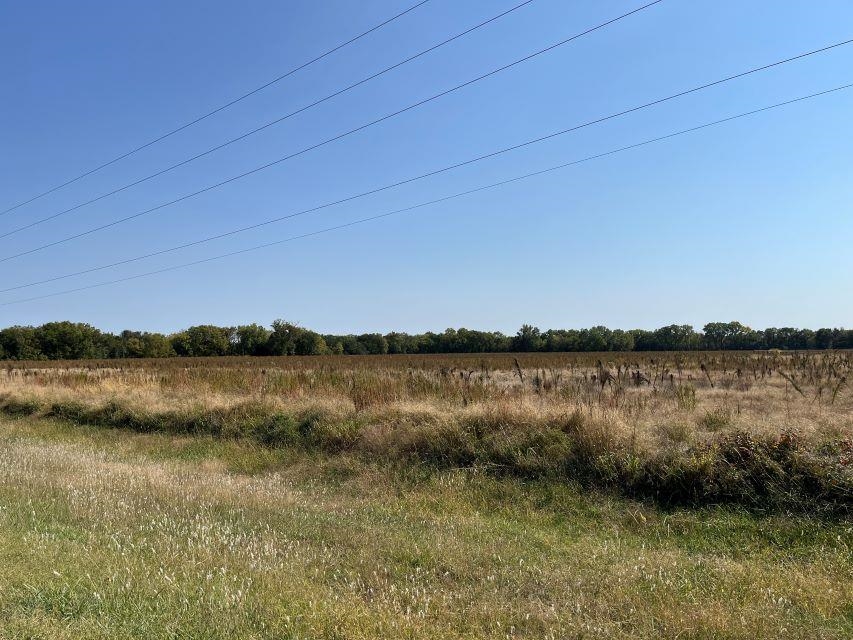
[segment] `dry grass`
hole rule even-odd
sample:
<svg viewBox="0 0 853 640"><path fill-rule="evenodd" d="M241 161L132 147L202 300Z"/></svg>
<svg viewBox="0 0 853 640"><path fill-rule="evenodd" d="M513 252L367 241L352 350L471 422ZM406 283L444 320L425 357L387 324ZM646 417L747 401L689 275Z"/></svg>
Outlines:
<svg viewBox="0 0 853 640"><path fill-rule="evenodd" d="M387 467L343 454L327 457L258 448L248 442L94 429L38 419L0 419L0 637L7 638L664 638L847 638L853 631L853 561L850 524L793 516L762 517L723 508L662 512L650 506L578 490L562 483L496 477L474 470L437 471L417 466ZM261 474L234 473L252 466L251 459L268 470Z"/></svg>
<svg viewBox="0 0 853 640"><path fill-rule="evenodd" d="M690 439L727 429L740 429L755 433L776 434L793 429L811 438L852 432L853 390L847 381L853 372L853 355L848 352L764 353L704 352L659 354L510 354L447 356L377 356L181 359L67 362L9 363L0 372L0 392L8 397L36 399L47 402L74 400L89 405L119 400L130 407L153 412L198 407L227 408L253 401L292 411L312 406L340 415L367 414L371 421L382 421L382 416L420 415L436 421L481 412L505 412L511 422L580 411L609 423L621 433L635 435L640 443L652 446L660 429L669 430L674 423L691 424Z"/></svg>
<svg viewBox="0 0 853 640"><path fill-rule="evenodd" d="M426 460L448 466L482 465L527 476L557 475L667 502L739 501L746 505L790 508L830 503L833 510L853 508L853 394L846 381L853 370L853 357L847 352L770 353L707 352L691 354L520 354L516 355L175 359L169 360L10 364L0 375L0 407L8 414L53 416L104 426L183 433L206 433L226 438L250 437L270 447L299 446L331 452L356 451L375 457Z"/></svg>

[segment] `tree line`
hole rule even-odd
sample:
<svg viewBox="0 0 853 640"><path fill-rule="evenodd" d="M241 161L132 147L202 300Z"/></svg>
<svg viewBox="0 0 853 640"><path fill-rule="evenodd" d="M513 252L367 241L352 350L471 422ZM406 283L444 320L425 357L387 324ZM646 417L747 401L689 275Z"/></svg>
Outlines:
<svg viewBox="0 0 853 640"><path fill-rule="evenodd" d="M228 327L198 325L170 335L127 330L117 334L103 332L86 323L52 322L36 327L15 326L0 330L0 360L106 359L113 358L144 358L244 355L255 356L348 354L354 355L513 352L666 351L692 350L823 349L853 349L853 330L826 328L815 330L791 328L773 328L755 330L738 322L714 322L706 324L700 333L688 325L670 325L654 330L613 330L600 326L583 329L553 329L544 331L526 324L514 335L465 329L447 329L440 333L407 334L398 332L343 335L321 334L288 322L277 320L269 328L256 324Z"/></svg>

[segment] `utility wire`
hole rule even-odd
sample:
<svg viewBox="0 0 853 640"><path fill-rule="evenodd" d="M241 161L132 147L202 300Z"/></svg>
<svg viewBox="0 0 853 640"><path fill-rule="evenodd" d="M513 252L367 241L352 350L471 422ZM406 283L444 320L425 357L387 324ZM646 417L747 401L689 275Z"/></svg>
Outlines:
<svg viewBox="0 0 853 640"><path fill-rule="evenodd" d="M444 46L477 30L533 2L535 0L526 0L509 9L411 56L345 87L240 135L153 173L66 209L26 224L7 232L0 234L0 238L4 238L73 212L94 203L160 176L247 138L345 93Z"/></svg>
<svg viewBox="0 0 853 640"><path fill-rule="evenodd" d="M645 146L779 108L852 88L853 83L844 85L777 103L660 136L565 163L418 204L311 232L202 259L122 278L33 297L0 303L0 306L18 304L72 293L129 281L210 262L342 229L419 209L465 196L543 175L588 162ZM0 290L0 293L21 289L105 269L159 255L235 233L240 231L233 232L114 263L77 272ZM255 225L251 228L263 225Z"/></svg>
<svg viewBox="0 0 853 640"><path fill-rule="evenodd" d="M361 193L311 208L251 225L242 227L205 238L115 262L37 281L1 289L0 293L3 293L48 283L111 268L170 253L266 226L292 218L317 212L324 209L383 191L490 157L495 154L489 154L474 159ZM750 111L664 136L645 141L579 160L572 164L576 164L642 146L759 113L833 93L853 87L853 83L803 96ZM507 149L517 149L517 145ZM571 165L560 165L558 168Z"/></svg>
<svg viewBox="0 0 853 640"><path fill-rule="evenodd" d="M473 79L460 84L357 127L245 172L164 203L128 216L46 244L12 255L0 259L3 262L52 247L102 230L148 214L207 192L266 169L361 131L414 109L541 55L659 3L664 0L654 0L654 1L542 49L501 67L492 70Z"/></svg>
<svg viewBox="0 0 853 640"><path fill-rule="evenodd" d="M560 136L644 109L736 79L844 45L851 43L851 39L758 67L707 83L661 98L605 116L601 117L493 152L412 178L317 207L284 217L292 217L368 195L427 177L540 142ZM99 231L145 215L258 171L281 161L281 159L180 198L73 235L24 251L1 258L1 263L34 253ZM278 221L285 218L278 218L272 221Z"/></svg>
<svg viewBox="0 0 853 640"><path fill-rule="evenodd" d="M0 217L17 209L78 181L101 170L192 126L224 110L306 68L378 30L411 12L431 0L422 0L402 11L394 15L373 27L338 45L314 58L251 90L208 112L188 122L79 175L0 212Z"/></svg>

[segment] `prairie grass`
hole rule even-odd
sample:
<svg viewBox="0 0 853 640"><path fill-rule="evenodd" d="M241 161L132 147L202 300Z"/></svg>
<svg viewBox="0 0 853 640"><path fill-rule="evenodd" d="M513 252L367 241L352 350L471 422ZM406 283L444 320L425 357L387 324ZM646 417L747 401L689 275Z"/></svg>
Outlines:
<svg viewBox="0 0 853 640"><path fill-rule="evenodd" d="M345 453L327 454L263 447L247 440L96 429L54 420L0 417L0 637L6 638L560 638L849 638L853 632L853 531L849 522L786 514L763 516L730 507L667 510L550 480L497 476L476 468L442 469L414 463L388 465Z"/></svg>
<svg viewBox="0 0 853 640"><path fill-rule="evenodd" d="M735 502L753 509L809 510L843 515L853 510L853 395L847 385L853 364L850 352L703 352L639 354L499 354L495 355L181 359L56 363L10 363L0 374L0 410L11 416L34 415L105 427L250 440L264 446L327 454L345 453L387 461L427 462L438 467L480 467L499 474L570 480L667 505Z"/></svg>

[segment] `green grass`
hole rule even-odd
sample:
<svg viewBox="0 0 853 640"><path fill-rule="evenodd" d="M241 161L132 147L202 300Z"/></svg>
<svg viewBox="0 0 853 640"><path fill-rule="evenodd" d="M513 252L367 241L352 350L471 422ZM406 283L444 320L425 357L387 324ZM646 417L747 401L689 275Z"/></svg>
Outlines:
<svg viewBox="0 0 853 640"><path fill-rule="evenodd" d="M474 468L452 470L413 463L390 465L351 455L264 448L247 442L88 428L58 421L0 418L0 638L613 638L848 638L853 634L853 523L795 515L759 516L736 508L662 509L552 480L496 476Z"/></svg>
<svg viewBox="0 0 853 640"><path fill-rule="evenodd" d="M0 413L8 416L57 418L80 425L132 431L145 434L171 434L173 443L190 434L201 438L178 447L204 457L218 440L244 464L233 469L245 472L297 456L357 455L394 465L429 464L437 469L483 467L500 474L567 482L617 492L628 497L650 500L667 507L736 504L758 511L798 511L843 518L853 512L853 473L846 461L851 443L849 438L825 439L816 446L795 432L756 435L739 429L716 433L710 440L690 445L691 427L677 421L658 428L669 445L650 450L636 449L629 438L617 436L606 423L592 421L582 411L531 418L498 411L441 418L432 412L405 423L389 411L370 414L355 412L340 414L316 407L288 412L264 402L248 401L227 408L202 406L180 411L133 407L117 399L90 405L71 400L48 403L0 394ZM705 423L718 414L711 412L699 421Z"/></svg>

